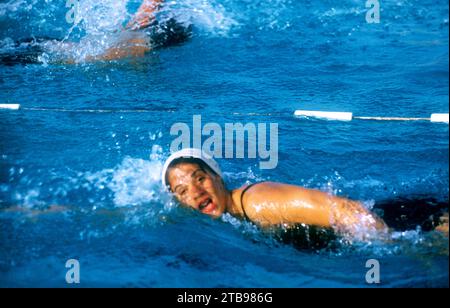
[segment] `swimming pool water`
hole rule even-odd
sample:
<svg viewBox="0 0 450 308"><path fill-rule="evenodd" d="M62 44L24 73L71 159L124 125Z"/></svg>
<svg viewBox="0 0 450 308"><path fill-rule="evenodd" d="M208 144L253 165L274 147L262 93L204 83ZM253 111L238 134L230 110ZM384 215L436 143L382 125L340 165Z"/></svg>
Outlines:
<svg viewBox="0 0 450 308"><path fill-rule="evenodd" d="M170 135L170 127L177 122L191 124L193 115L201 115L203 123L279 123L279 161L276 170L260 170L256 159L219 159L228 187L237 187L248 181L272 180L321 189L371 204L398 196L427 196L446 201L449 193L449 125L424 122L329 121L296 119L292 116L295 109L345 111L364 116L428 117L432 113L448 113L448 1L382 1L379 24L367 24L365 1L214 0L206 1L195 0L171 2L165 6L159 18L173 17L194 27L192 38L182 45L152 52L143 58L94 63L84 62L80 54L96 51L105 47L97 41L102 35L109 34L134 11L139 1L83 1L88 13L83 23L72 29L65 19L65 1L7 0L0 2L0 54L10 52L12 41L31 36L48 36L82 43L73 55L79 56L77 65L48 62L39 64L0 66L0 103L20 103L24 110L0 112L0 219L0 286L65 286L66 260L74 258L81 262L81 286L210 287L365 287L366 261L373 258L380 260L382 287L448 286L448 239L433 232L426 234L417 230L396 234L400 238L392 243L356 243L336 251L301 251L266 238L252 226L227 217L217 221L181 209L162 192L159 172L174 137ZM69 209L63 212L45 213L38 211L56 203ZM115 112L87 112L90 110L107 110Z"/></svg>

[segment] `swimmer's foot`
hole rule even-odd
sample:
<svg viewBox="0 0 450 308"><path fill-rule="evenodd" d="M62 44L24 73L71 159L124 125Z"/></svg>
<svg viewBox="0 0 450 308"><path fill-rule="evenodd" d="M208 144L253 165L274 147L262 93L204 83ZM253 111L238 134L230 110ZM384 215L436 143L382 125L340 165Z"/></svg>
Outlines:
<svg viewBox="0 0 450 308"><path fill-rule="evenodd" d="M442 232L447 238L449 235L449 214L450 213L446 212L439 218L439 225L434 229L437 231Z"/></svg>

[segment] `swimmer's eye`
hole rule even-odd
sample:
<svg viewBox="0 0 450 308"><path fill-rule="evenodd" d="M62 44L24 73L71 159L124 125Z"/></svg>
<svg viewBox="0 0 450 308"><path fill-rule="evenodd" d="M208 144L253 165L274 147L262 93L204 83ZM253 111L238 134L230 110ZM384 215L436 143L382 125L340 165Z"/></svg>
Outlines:
<svg viewBox="0 0 450 308"><path fill-rule="evenodd" d="M199 182L203 182L206 178L205 174L202 172L198 172L195 178L196 181Z"/></svg>
<svg viewBox="0 0 450 308"><path fill-rule="evenodd" d="M176 194L179 196L183 196L185 195L187 190L185 189L177 189L179 190L175 191L175 195Z"/></svg>

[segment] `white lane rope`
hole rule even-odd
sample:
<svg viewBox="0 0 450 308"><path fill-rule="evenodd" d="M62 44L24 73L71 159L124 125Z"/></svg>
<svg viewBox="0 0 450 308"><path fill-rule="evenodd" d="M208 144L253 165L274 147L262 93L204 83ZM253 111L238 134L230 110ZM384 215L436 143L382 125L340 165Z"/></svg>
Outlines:
<svg viewBox="0 0 450 308"><path fill-rule="evenodd" d="M337 121L367 120L370 121L428 121L434 123L449 123L449 113L432 113L429 118L419 117L387 117L365 116L355 116L350 112L310 111L312 110L297 110L293 113L295 117L304 118L313 118ZM145 109L74 109L52 108L23 107L19 104L0 104L0 110L15 110L32 111L55 112L82 113L159 113L161 112L174 113L178 110L170 109L165 110ZM235 112L230 115L241 116L283 116L286 114L281 112L263 113L243 113Z"/></svg>
<svg viewBox="0 0 450 308"><path fill-rule="evenodd" d="M355 116L350 112L331 112L321 111L299 110L294 111L294 116L304 118L314 118L330 120L341 121L363 120L378 121L427 121L435 123L449 123L449 113L435 113L431 114L429 118L417 117L379 117L359 116Z"/></svg>
<svg viewBox="0 0 450 308"><path fill-rule="evenodd" d="M0 104L0 109L9 110L35 111L54 112L80 113L156 113L160 112L173 113L177 110L165 109L167 110L137 109L76 109L54 108L50 108L28 107L21 107L20 104Z"/></svg>
<svg viewBox="0 0 450 308"><path fill-rule="evenodd" d="M0 109L9 110L33 111L54 112L79 113L159 113L163 112L168 113L174 113L179 111L171 108L161 110L161 109L103 109L77 109L55 108L27 107L23 107L19 104L0 104ZM230 115L237 116L286 116L286 112L256 113L258 112L250 113L252 112L246 113L234 112Z"/></svg>

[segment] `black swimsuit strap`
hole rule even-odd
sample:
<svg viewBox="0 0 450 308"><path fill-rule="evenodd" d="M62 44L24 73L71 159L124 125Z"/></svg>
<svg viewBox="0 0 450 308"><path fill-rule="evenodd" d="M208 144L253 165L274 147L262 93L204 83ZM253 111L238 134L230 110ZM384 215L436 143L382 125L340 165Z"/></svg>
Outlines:
<svg viewBox="0 0 450 308"><path fill-rule="evenodd" d="M240 199L241 203L241 207L244 214L244 217L249 220L248 215L246 213L243 202L243 197L246 192L252 187L257 184L259 183L254 183L249 185L242 191Z"/></svg>

